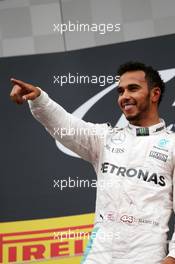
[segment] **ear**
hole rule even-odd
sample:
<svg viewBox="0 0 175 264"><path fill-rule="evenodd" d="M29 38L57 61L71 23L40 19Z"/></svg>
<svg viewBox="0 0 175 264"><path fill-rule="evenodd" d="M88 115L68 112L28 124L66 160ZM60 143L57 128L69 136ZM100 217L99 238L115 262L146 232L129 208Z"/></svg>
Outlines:
<svg viewBox="0 0 175 264"><path fill-rule="evenodd" d="M158 102L161 94L161 91L159 87L153 87L151 90L151 99L153 103L154 103Z"/></svg>

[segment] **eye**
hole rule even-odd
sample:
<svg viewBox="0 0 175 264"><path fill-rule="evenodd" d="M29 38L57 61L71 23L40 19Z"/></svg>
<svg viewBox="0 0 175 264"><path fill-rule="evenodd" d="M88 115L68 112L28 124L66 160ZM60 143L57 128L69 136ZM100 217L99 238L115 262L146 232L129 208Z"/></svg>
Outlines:
<svg viewBox="0 0 175 264"><path fill-rule="evenodd" d="M117 90L117 92L119 96L123 94L124 91L125 90L119 87Z"/></svg>
<svg viewBox="0 0 175 264"><path fill-rule="evenodd" d="M137 91L139 88L139 86L135 85L131 85L133 86L129 86L129 90L132 91Z"/></svg>

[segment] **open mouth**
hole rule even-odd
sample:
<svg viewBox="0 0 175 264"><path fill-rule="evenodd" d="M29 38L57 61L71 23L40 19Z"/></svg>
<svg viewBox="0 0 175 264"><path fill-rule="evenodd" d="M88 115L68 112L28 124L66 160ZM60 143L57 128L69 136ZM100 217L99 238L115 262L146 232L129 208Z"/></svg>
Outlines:
<svg viewBox="0 0 175 264"><path fill-rule="evenodd" d="M122 103L122 108L126 111L132 110L135 106L135 103L124 103L123 105Z"/></svg>

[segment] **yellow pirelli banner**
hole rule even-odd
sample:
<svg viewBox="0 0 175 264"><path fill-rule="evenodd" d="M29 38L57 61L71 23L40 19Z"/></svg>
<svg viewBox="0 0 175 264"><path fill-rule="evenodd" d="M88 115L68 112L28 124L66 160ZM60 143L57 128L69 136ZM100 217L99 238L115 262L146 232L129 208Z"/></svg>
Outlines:
<svg viewBox="0 0 175 264"><path fill-rule="evenodd" d="M54 263L65 264L79 264L91 232L93 227L94 214L83 214L85 215L80 215L64 217L44 219L40 220L34 220L0 223L0 263L6 264L13 263L46 263L50 264Z"/></svg>

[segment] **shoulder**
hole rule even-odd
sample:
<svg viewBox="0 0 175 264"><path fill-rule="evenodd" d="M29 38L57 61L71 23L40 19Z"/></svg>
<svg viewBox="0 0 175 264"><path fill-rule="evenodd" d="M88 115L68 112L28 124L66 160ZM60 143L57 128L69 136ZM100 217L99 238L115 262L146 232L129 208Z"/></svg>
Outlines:
<svg viewBox="0 0 175 264"><path fill-rule="evenodd" d="M165 129L165 130L168 136L169 134L171 137L175 137L175 129L174 131L175 127L173 126L174 127L170 126ZM173 128L174 128L174 129L173 130Z"/></svg>
<svg viewBox="0 0 175 264"><path fill-rule="evenodd" d="M168 139L174 143L175 145L175 131L172 130L171 127L167 127L165 131Z"/></svg>

